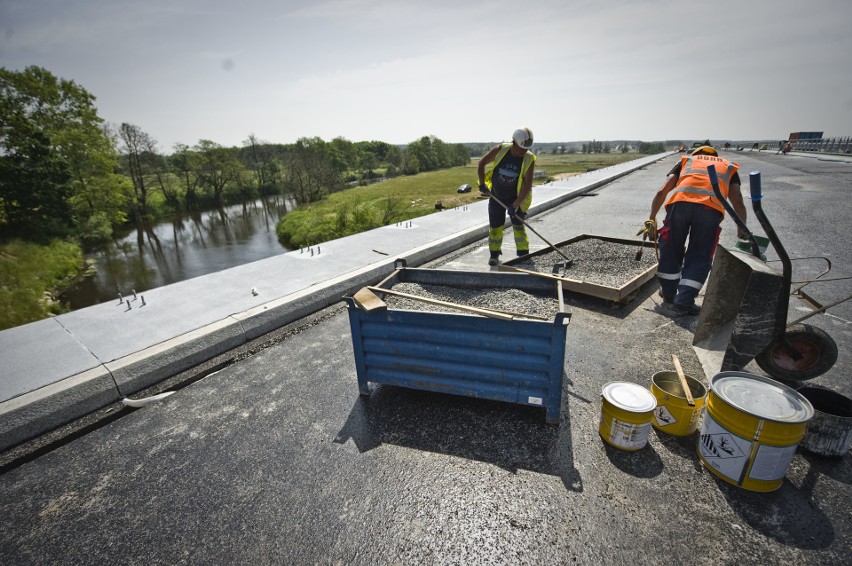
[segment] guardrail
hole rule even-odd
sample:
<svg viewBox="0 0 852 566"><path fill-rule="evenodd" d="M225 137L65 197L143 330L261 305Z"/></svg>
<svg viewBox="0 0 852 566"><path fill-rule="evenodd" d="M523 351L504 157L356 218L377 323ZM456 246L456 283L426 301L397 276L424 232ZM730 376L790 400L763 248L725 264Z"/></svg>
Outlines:
<svg viewBox="0 0 852 566"><path fill-rule="evenodd" d="M849 155L852 154L852 137L836 137L816 139L802 139L789 141L792 147L791 151ZM745 141L729 142L731 148L735 149L771 151L781 151L782 146L787 140L776 140L749 140Z"/></svg>

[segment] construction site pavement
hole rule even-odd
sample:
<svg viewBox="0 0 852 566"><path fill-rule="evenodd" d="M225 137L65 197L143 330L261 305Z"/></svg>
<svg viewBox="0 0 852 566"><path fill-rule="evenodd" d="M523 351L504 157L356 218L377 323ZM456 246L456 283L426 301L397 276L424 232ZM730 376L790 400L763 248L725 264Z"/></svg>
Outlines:
<svg viewBox="0 0 852 566"><path fill-rule="evenodd" d="M573 314L568 330L562 410L559 426L546 425L542 409L386 386L374 387L369 397L359 397L346 307L340 302L205 363L146 392L177 391L163 400L134 411L111 406L57 446L33 444L32 455L6 467L0 479L0 553L8 564L629 564L842 564L852 562L852 469L849 454L835 460L797 452L780 489L764 495L726 484L708 472L696 456L696 435L680 439L652 431L646 448L632 453L607 446L598 434L603 384L623 380L649 387L653 373L671 369L671 354L677 354L686 373L707 381L691 345L695 317L674 317L661 304L652 281L628 304L622 305L576 294L566 297ZM852 252L837 228L847 228L852 165L791 156L731 152L744 171L762 170L766 212L792 257L831 256L834 277L849 276ZM529 220L552 243L584 233L632 239L647 215L651 198L674 163L674 157L655 163ZM844 303L809 321L829 332L839 346L839 360L831 371L809 382L851 396L852 305ZM488 270L484 239L429 263L428 268ZM818 299L840 298L851 287L846 280L813 288ZM732 246L736 230L726 219L721 244ZM809 278L820 271L797 261L796 277ZM531 233L534 250L545 245ZM791 319L800 312L791 301ZM503 252L513 252L507 237ZM762 374L753 362L747 369Z"/></svg>

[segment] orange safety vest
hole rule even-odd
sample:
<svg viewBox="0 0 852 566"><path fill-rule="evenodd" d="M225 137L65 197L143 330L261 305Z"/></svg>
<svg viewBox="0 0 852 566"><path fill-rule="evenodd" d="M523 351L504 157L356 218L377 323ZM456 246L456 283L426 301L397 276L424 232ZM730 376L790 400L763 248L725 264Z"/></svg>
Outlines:
<svg viewBox="0 0 852 566"><path fill-rule="evenodd" d="M681 172L677 183L665 207L675 202L692 202L705 205L721 212L724 216L725 210L724 206L716 197L706 168L711 164L715 166L720 190L723 196L727 199L730 181L739 166L722 158L710 155L699 154L694 156L681 156Z"/></svg>

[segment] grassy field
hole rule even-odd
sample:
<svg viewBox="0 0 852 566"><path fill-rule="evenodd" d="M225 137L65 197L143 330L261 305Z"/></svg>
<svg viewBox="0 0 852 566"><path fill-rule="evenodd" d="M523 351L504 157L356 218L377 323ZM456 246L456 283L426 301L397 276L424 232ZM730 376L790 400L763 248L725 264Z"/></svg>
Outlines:
<svg viewBox="0 0 852 566"><path fill-rule="evenodd" d="M436 203L440 202L445 209L461 206L478 200L477 160L472 160L470 164L462 167L395 178L368 186L352 188L331 195L322 201L289 212L278 224L278 239L286 246L293 248L311 245L436 212ZM546 178L536 180L537 185L565 174L578 174L643 157L636 153L608 154L569 154L559 155L543 154L538 156L535 170L546 172ZM473 188L470 193L457 193L456 189L463 184L470 184Z"/></svg>

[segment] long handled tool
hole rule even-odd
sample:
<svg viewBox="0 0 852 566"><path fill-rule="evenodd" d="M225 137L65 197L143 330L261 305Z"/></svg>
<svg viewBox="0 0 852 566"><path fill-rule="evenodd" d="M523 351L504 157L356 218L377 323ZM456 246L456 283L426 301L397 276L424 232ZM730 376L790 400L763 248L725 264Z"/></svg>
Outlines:
<svg viewBox="0 0 852 566"><path fill-rule="evenodd" d="M573 260L569 258L555 246L540 234L521 217L517 216L523 225L528 228L549 246L566 260L564 267L566 269L573 264ZM511 218L514 216L506 205L489 192L489 198L495 201L509 213Z"/></svg>
<svg viewBox="0 0 852 566"><path fill-rule="evenodd" d="M535 315L481 308L424 297L377 287L367 287L368 290L375 293L381 293L393 295L412 300L420 301L436 305L481 315L482 316L504 320L512 320L517 317L529 318L540 320L547 320L546 318Z"/></svg>
<svg viewBox="0 0 852 566"><path fill-rule="evenodd" d="M684 391L688 405L691 406L695 406L694 399L692 395L677 355L672 354L672 360L674 365L681 385Z"/></svg>
<svg viewBox="0 0 852 566"><path fill-rule="evenodd" d="M502 264L498 266L498 271L506 271L523 273L548 279L558 281L570 281L570 279L556 275L549 274L531 270L520 268L513 266Z"/></svg>

